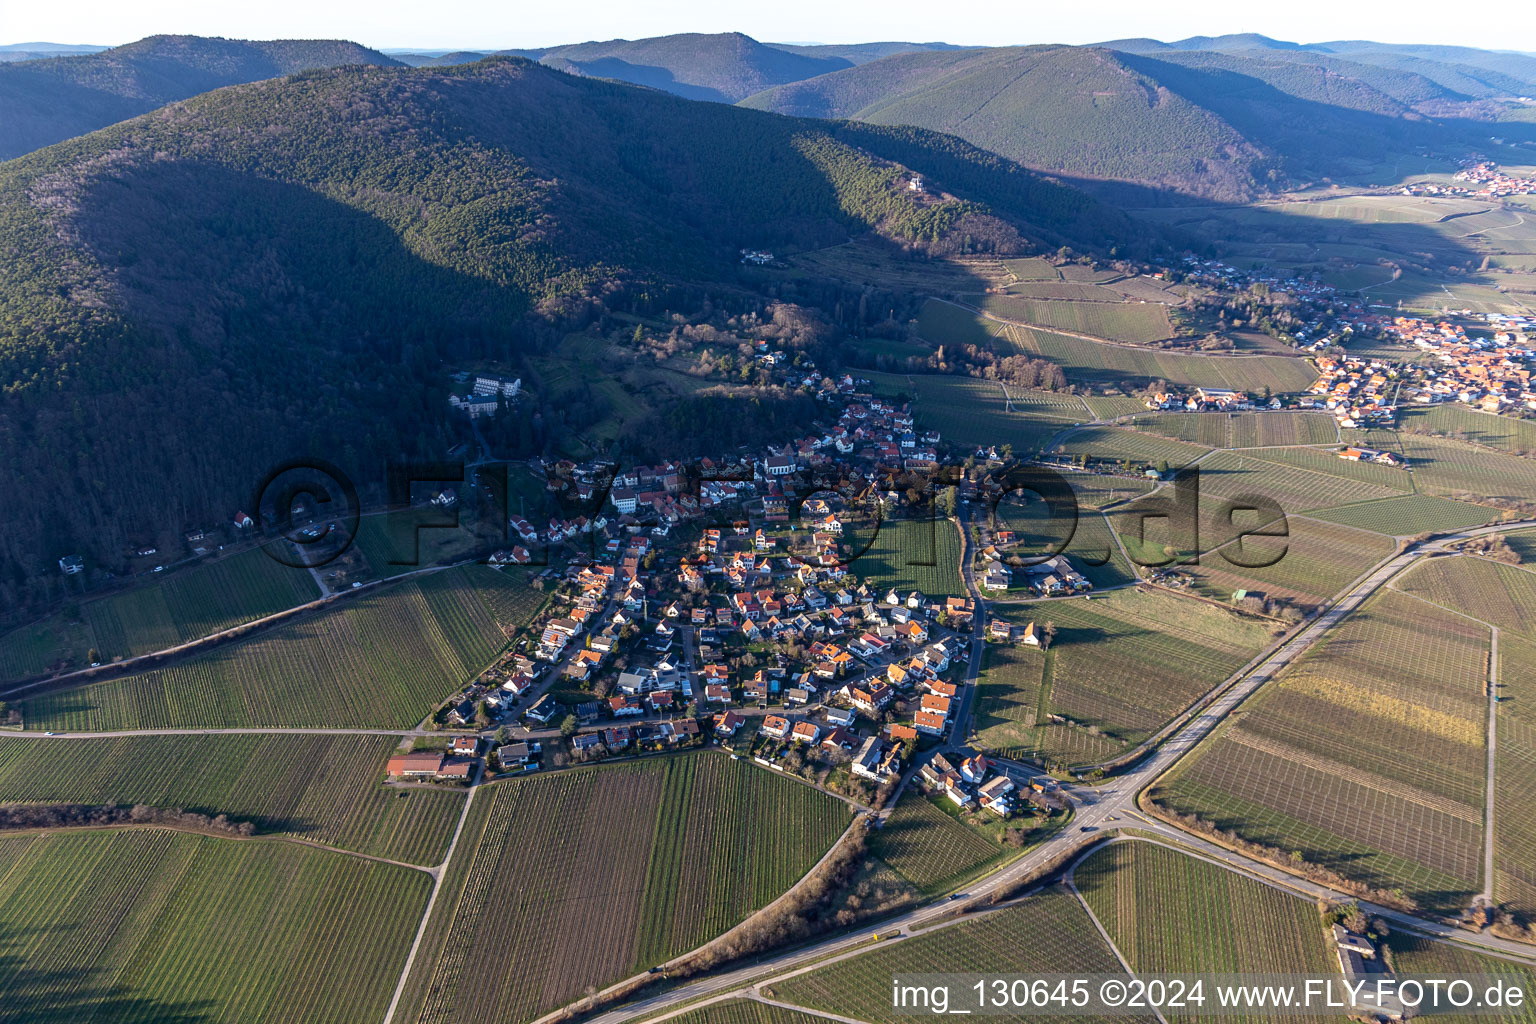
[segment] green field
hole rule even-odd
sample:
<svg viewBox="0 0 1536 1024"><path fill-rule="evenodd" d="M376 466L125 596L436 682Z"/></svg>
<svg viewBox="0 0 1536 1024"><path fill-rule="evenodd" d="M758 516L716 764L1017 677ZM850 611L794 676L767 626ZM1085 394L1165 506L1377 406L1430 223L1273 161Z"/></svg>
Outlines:
<svg viewBox="0 0 1536 1024"><path fill-rule="evenodd" d="M1144 400L1130 395L1091 395L1083 397L1096 419L1110 419L1147 412Z"/></svg>
<svg viewBox="0 0 1536 1024"><path fill-rule="evenodd" d="M1129 589L1097 597L994 610L1018 625L1034 620L1041 629L1051 621L1059 630L1048 654L1050 664L1045 678L1022 667L1041 656L1034 652L990 652L982 678L978 714L979 741L1010 756L1076 761L1101 758L1141 741L1258 653L1271 639L1270 625L1207 603L1152 590ZM1048 723L1047 714L1059 715L1077 726ZM1023 729L1029 716L1025 708L1034 708L1034 730Z"/></svg>
<svg viewBox="0 0 1536 1024"><path fill-rule="evenodd" d="M1007 848L959 820L944 806L918 792L915 785L909 787L883 826L869 836L869 850L925 895L937 895L955 888L1017 851Z"/></svg>
<svg viewBox="0 0 1536 1024"><path fill-rule="evenodd" d="M1297 465L1297 460L1279 462L1267 457L1273 451L1308 452L1312 449L1258 449L1216 452L1199 463L1201 499L1207 496L1230 498L1253 495L1269 498L1288 514L1375 498L1388 498L1404 493L1383 483L1369 483L1329 471L1333 468L1316 459L1310 466ZM1319 453L1344 466L1345 461L1324 453ZM1411 482L1411 478L1404 474L1404 482Z"/></svg>
<svg viewBox="0 0 1536 1024"><path fill-rule="evenodd" d="M1287 516L1285 538L1246 538L1240 548L1234 544L1217 547L1233 537L1234 527L1220 520L1220 505L1212 501L1200 537L1204 552L1197 566L1178 566L1177 571L1190 577L1195 593L1218 600L1229 600L1239 588L1312 608L1342 590L1362 573L1393 553L1394 543L1380 534L1302 516ZM1251 528L1258 524L1238 518L1237 528ZM1124 538L1124 524L1118 516L1111 519Z"/></svg>
<svg viewBox="0 0 1536 1024"><path fill-rule="evenodd" d="M1042 358L1061 365L1070 382L1125 383L1140 387L1161 380L1179 387L1207 386L1259 391L1266 387L1277 394L1305 391L1317 378L1314 366L1302 358L1271 355L1200 355L1166 352L1135 345L1103 343L1036 328L1002 324L960 307L929 300L919 318L919 333L936 344L992 346L996 351ZM1161 306L1150 304L1136 308L1162 310Z"/></svg>
<svg viewBox="0 0 1536 1024"><path fill-rule="evenodd" d="M1531 966L1500 957L1482 955L1466 948L1425 938L1395 929L1389 940L1397 971L1403 975L1424 978L1460 975L1497 975L1519 985L1526 994L1536 989L1536 972ZM1501 1024L1533 1024L1536 1020L1536 1004L1528 998L1520 1008L1507 1007L1496 1015ZM1435 1016L1442 1016L1450 1020L1464 1021L1478 1019L1470 1016L1435 1012Z"/></svg>
<svg viewBox="0 0 1536 1024"><path fill-rule="evenodd" d="M1144 477L1133 477L1074 473L1067 477L1082 509L1097 509L1132 499L1148 492L1156 486L1156 482Z"/></svg>
<svg viewBox="0 0 1536 1024"><path fill-rule="evenodd" d="M1401 410L1399 424L1403 432L1425 431L1517 454L1536 454L1536 421L1486 413L1458 403L1444 403L1428 407L1411 407Z"/></svg>
<svg viewBox="0 0 1536 1024"><path fill-rule="evenodd" d="M1145 344L1170 338L1176 333L1169 320L1166 305L1154 302L1103 301L1103 299L1118 300L1118 295L1091 285L1062 283L1054 286L1036 286L1068 291L1058 296L1029 297L1010 290L1008 294L987 296L979 302L985 311L1003 319L1032 326L1089 335L1096 338L1133 344ZM1075 301L1081 299L1096 299L1099 292L1103 296L1096 301Z"/></svg>
<svg viewBox="0 0 1536 1024"><path fill-rule="evenodd" d="M1204 355L1167 352L1144 347L1103 343L1036 328L1008 325L996 344L1008 343L1014 352L1049 360L1062 366L1070 381L1114 383L1147 386L1161 380L1178 387L1217 387L1260 392L1267 387L1274 395L1305 391L1317 378L1313 366L1303 358L1273 355Z"/></svg>
<svg viewBox="0 0 1536 1024"><path fill-rule="evenodd" d="M875 394L891 396L906 395L913 401L913 415L921 428L937 430L947 442L982 447L1010 445L1020 456L1037 450L1061 429L1090 418L1082 400L1073 395L1005 386L999 382L954 375L907 375L861 371L861 375L871 379Z"/></svg>
<svg viewBox="0 0 1536 1024"><path fill-rule="evenodd" d="M792 886L836 840L851 820L847 806L816 790L724 756L698 754L498 782L478 792L395 1021L522 1022L579 997L590 986L601 986L686 951L721 933Z"/></svg>
<svg viewBox="0 0 1536 1024"><path fill-rule="evenodd" d="M961 544L958 528L948 520L936 518L931 520L892 520L882 523L871 541L866 530L848 538L852 550L847 569L881 592L893 586L904 593L913 589L919 590L929 597L958 595L964 592L959 570ZM866 542L869 548L860 552Z"/></svg>
<svg viewBox="0 0 1536 1024"><path fill-rule="evenodd" d="M1091 460L1118 463L1126 460L1135 468L1148 463L1155 465L1161 461L1167 461L1171 469L1179 469L1202 457L1210 450L1203 446L1169 438L1152 433L1095 424L1075 431L1054 449L1054 453L1069 457L1082 455Z"/></svg>
<svg viewBox="0 0 1536 1024"><path fill-rule="evenodd" d="M892 975L959 972L1009 975L1062 973L1067 974L1120 974L1120 967L1079 902L1061 887L1032 894L1019 904L923 935L891 943L873 944L866 953L766 986L776 999L877 1024L899 1024L912 1020L911 1011L898 1011L891 1006ZM990 1016L990 1020L1014 1022L1042 1019L1040 1015ZM1126 1014L1110 1020L1149 1024L1154 1018ZM1059 1018L1086 1024L1099 1018L1072 1016Z"/></svg>
<svg viewBox="0 0 1536 1024"><path fill-rule="evenodd" d="M159 830L132 829L48 833L0 838L0 993L0 1018L7 1021L252 1022L377 1021L383 1016L427 899L431 880L425 873L280 841L240 841Z"/></svg>
<svg viewBox="0 0 1536 1024"><path fill-rule="evenodd" d="M1414 494L1374 500L1360 501L1332 508L1309 511L1309 517L1369 530L1391 536L1412 536L1425 532L1455 531L1489 523L1498 519L1498 509L1422 494Z"/></svg>
<svg viewBox="0 0 1536 1024"><path fill-rule="evenodd" d="M1050 507L1040 496L1020 491L1005 497L987 511L997 529L1012 530L1017 536L1016 542L1006 548L1006 554L1025 559L1038 558L1057 553L1066 555L1074 567L1100 589L1135 581L1135 574L1128 559L1115 542L1114 534L1103 514L1090 507L1080 506L1074 521L1068 514L1052 519ZM1033 592L1021 586L1014 590L993 596L997 601L1034 597ZM1133 497L1143 492L1128 489L1118 493ZM1079 474L1067 476L1068 482L1077 482ZM1112 489L1098 496L1107 501ZM1081 502L1084 496L1074 488L1074 493ZM978 520L983 509L977 508Z"/></svg>
<svg viewBox="0 0 1536 1024"><path fill-rule="evenodd" d="M1221 448L1265 448L1279 446L1329 444L1338 441L1338 431L1334 420L1327 413L1267 411L1263 412L1219 413L1162 412L1139 414L1127 426L1210 447Z"/></svg>
<svg viewBox="0 0 1536 1024"><path fill-rule="evenodd" d="M1056 267L1043 258L1033 258L1007 260L1003 262L1004 268L1020 282L1040 281L1057 281L1062 278Z"/></svg>
<svg viewBox="0 0 1536 1024"><path fill-rule="evenodd" d="M1385 445L1408 459L1418 491L1455 498L1492 498L1527 502L1536 491L1536 459L1521 457L1449 438L1396 431L1383 438Z"/></svg>
<svg viewBox="0 0 1536 1024"><path fill-rule="evenodd" d="M1073 881L1125 959L1137 973L1266 973L1327 974L1338 969L1325 942L1318 912L1312 903L1211 863L1150 842L1132 841L1106 845L1076 867ZM1195 1019L1170 1013L1169 1020ZM1266 1020L1270 1017L1238 1017L1243 1020Z"/></svg>
<svg viewBox="0 0 1536 1024"><path fill-rule="evenodd" d="M351 597L335 606L167 667L22 701L28 729L87 731L177 727L332 726L403 728L415 725L438 703L490 663L505 644L509 613L531 614L544 596L526 586L523 575L474 566L454 569Z"/></svg>
<svg viewBox="0 0 1536 1024"><path fill-rule="evenodd" d="M412 508L397 512L364 516L360 519L355 544L377 576L386 579L440 563L448 563L469 558L481 553L489 545L465 525L449 528L432 525L453 516L453 510Z"/></svg>
<svg viewBox="0 0 1536 1024"><path fill-rule="evenodd" d="M978 680L974 745L1010 758L1034 760L1046 763L1089 764L1107 759L1122 750L1122 744L1101 732L1049 721L1050 683L1054 673L1055 654L1023 645L988 644L983 653L983 669Z"/></svg>
<svg viewBox="0 0 1536 1024"><path fill-rule="evenodd" d="M1495 770L1495 848L1494 899L1528 920L1536 919L1536 644L1508 635L1500 635L1499 695L1504 698L1498 705L1497 727L1499 732Z"/></svg>
<svg viewBox="0 0 1536 1024"><path fill-rule="evenodd" d="M922 308L917 321L918 332L921 337L935 344L948 345L974 345L984 348L994 347L999 343L1005 325L980 317L972 310L944 301L929 299Z"/></svg>
<svg viewBox="0 0 1536 1024"><path fill-rule="evenodd" d="M1531 569L1473 557L1437 557L1420 563L1393 583L1395 588L1446 608L1489 623L1505 631L1522 634L1528 639L1536 640L1536 574Z"/></svg>
<svg viewBox="0 0 1536 1024"><path fill-rule="evenodd" d="M1308 859L1380 889L1401 889L1427 909L1445 910L1466 905L1480 878L1487 705L1484 688L1489 639L1487 628L1414 598L1387 590L1378 593L1226 722L1192 759L1182 762L1151 791L1155 800L1284 851L1299 850Z"/></svg>
<svg viewBox="0 0 1536 1024"><path fill-rule="evenodd" d="M0 738L0 802L68 802L124 805L141 804L230 817L255 824L260 835L281 834L396 860L428 865L440 862L464 800L464 791L423 787L387 788L381 784L385 760L398 744L394 736L288 735L167 735L52 741L26 737Z"/></svg>
<svg viewBox="0 0 1536 1024"><path fill-rule="evenodd" d="M1042 281L1038 282L1021 282L1008 286L1006 293L1007 298L1038 300L1054 300L1079 303L1090 302L1125 304L1125 297L1115 290L1097 284L1068 281Z"/></svg>
<svg viewBox="0 0 1536 1024"><path fill-rule="evenodd" d="M308 571L283 566L259 549L253 549L171 573L125 591L81 604L76 611L61 612L46 620L0 637L0 681L12 680L58 668L84 668L88 663L88 652L94 647L101 661L135 656L203 637L316 599L320 593Z"/></svg>
<svg viewBox="0 0 1536 1024"><path fill-rule="evenodd" d="M706 1007L669 1018L670 1024L820 1024L826 1018L753 1000L739 999L712 1004Z"/></svg>

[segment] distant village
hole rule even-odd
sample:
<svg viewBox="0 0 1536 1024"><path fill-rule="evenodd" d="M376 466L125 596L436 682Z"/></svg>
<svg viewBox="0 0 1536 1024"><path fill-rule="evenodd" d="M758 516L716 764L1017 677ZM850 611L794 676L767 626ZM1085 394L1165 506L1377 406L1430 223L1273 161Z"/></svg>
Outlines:
<svg viewBox="0 0 1536 1024"><path fill-rule="evenodd" d="M1501 171L1496 163L1484 160L1462 161L1466 166L1454 175L1455 185L1430 182L1415 182L1404 186L1399 190L1402 195L1490 199L1536 194L1536 177L1513 175Z"/></svg>

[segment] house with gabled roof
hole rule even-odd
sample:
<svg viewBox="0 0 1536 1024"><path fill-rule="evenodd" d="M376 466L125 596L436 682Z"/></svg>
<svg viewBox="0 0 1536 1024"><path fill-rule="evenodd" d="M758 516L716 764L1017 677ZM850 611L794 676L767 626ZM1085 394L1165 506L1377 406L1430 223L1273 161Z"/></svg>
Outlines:
<svg viewBox="0 0 1536 1024"><path fill-rule="evenodd" d="M918 732L930 735L941 735L944 731L946 720L944 715L928 711L918 711L914 716L913 726Z"/></svg>

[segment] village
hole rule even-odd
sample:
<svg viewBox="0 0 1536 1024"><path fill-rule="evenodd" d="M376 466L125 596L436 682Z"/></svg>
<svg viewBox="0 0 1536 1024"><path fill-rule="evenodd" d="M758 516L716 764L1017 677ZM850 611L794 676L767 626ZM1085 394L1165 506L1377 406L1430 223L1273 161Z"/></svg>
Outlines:
<svg viewBox="0 0 1536 1024"><path fill-rule="evenodd" d="M1536 194L1536 178L1503 172L1492 160L1461 160L1465 166L1453 176L1453 181L1460 184L1445 184L1433 182L1412 182L1398 189L1402 195L1490 199Z"/></svg>
<svg viewBox="0 0 1536 1024"><path fill-rule="evenodd" d="M1031 625L1015 629L1000 619L978 624L972 599L876 586L858 575L858 537L925 507L913 488L939 463L940 434L916 430L910 407L874 396L848 373L830 379L803 365L782 368L828 403L830 425L786 443L718 459L617 468L600 460L544 464L552 499L562 509L541 524L513 515L508 526L518 542L490 556L490 566L544 566L537 580L552 595L539 619L492 668L441 707L432 721L445 733L391 759L387 775L398 784L471 784L479 771L496 775L707 746L875 806L891 795L914 762L924 762L917 784L958 810L1001 820L1063 811L1053 779L999 771L985 757L957 756L953 771L942 751L963 749L967 737L956 732L975 640L1036 646L1049 641ZM1085 593L1092 585L1062 556L1020 569L1002 561L1021 546L1011 530L985 531L983 586L990 592L1014 588L1036 597Z"/></svg>

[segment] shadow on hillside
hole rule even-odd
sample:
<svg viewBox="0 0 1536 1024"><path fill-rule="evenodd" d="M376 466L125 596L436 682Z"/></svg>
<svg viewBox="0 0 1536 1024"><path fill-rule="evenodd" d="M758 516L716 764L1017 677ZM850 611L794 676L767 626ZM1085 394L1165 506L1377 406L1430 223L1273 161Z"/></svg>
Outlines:
<svg viewBox="0 0 1536 1024"><path fill-rule="evenodd" d="M571 69L580 74L592 77L613 79L670 93L690 100L729 103L734 101L717 89L679 82L672 71L665 67L633 64L616 57L606 57L593 60L580 61L554 57L545 64L561 70Z"/></svg>
<svg viewBox="0 0 1536 1024"><path fill-rule="evenodd" d="M6 925L0 927L0 1024L75 1024L87 1020L131 1020L154 1021L158 1024L192 1024L217 1018L217 1007L208 1001L177 1000L133 992L113 981L106 967L58 967L52 950L77 943L98 949L104 936L70 939L66 933L78 931L81 925L27 929Z"/></svg>

